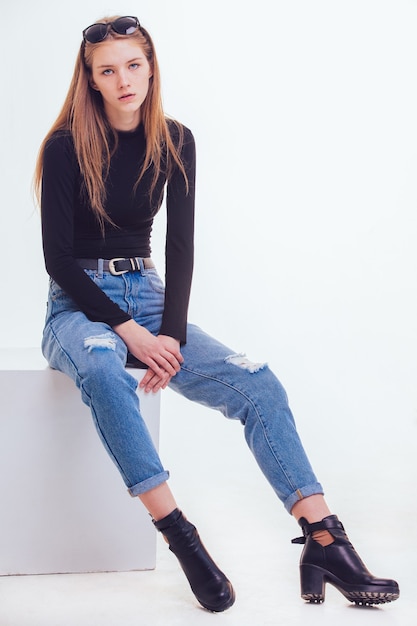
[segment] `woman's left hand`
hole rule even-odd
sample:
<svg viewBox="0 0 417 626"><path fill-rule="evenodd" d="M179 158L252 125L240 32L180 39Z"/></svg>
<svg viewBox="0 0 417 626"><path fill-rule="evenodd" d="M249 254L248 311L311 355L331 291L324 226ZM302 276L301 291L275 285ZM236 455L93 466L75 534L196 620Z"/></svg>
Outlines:
<svg viewBox="0 0 417 626"><path fill-rule="evenodd" d="M146 393L153 392L155 393L161 389L165 389L173 376L165 372L164 376L161 376L155 372L149 367L139 385ZM166 335L158 335L157 339L166 350L175 356L180 363L183 361L180 351L180 342L174 338Z"/></svg>

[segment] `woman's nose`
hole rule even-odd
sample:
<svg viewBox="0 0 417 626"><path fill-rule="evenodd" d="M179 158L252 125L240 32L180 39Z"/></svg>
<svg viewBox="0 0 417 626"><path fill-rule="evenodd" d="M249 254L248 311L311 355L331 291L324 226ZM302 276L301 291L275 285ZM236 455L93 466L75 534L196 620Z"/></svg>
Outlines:
<svg viewBox="0 0 417 626"><path fill-rule="evenodd" d="M119 87L123 88L129 85L129 80L127 72L123 71L122 70L119 74Z"/></svg>

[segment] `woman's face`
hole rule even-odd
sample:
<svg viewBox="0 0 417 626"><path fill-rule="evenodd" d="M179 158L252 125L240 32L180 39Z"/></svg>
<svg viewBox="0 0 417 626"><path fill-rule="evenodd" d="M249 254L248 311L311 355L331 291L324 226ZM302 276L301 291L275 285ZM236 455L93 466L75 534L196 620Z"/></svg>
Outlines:
<svg viewBox="0 0 417 626"><path fill-rule="evenodd" d="M141 106L145 99L148 92L150 78L152 74L150 66L140 46L135 40L127 38L125 39L110 39L100 44L94 51L92 61L92 68L91 86L102 94L105 112L111 125L118 130L134 130L141 121Z"/></svg>

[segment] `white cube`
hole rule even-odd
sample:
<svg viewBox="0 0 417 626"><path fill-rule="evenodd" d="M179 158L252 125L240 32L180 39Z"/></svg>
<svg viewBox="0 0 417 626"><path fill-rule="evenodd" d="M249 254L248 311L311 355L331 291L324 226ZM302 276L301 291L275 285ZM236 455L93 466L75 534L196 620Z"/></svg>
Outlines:
<svg viewBox="0 0 417 626"><path fill-rule="evenodd" d="M80 392L67 376L49 368L37 349L0 350L0 390L1 394L0 423L0 575L142 570L155 568L156 555L156 534L149 515L138 499L130 496L116 468L99 439L89 410L81 401ZM142 413L157 448L159 435L160 394L148 394L138 391ZM130 373L140 380L145 371L130 369Z"/></svg>

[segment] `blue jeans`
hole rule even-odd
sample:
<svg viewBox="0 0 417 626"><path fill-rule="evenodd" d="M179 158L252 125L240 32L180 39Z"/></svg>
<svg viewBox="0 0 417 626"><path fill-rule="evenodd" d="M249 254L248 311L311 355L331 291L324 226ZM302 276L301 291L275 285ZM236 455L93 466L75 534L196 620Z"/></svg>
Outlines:
<svg viewBox="0 0 417 626"><path fill-rule="evenodd" d="M137 496L165 482L170 475L164 468L141 415L138 397L136 393L137 382L125 367L128 355L126 346L108 324L90 321L58 285L51 279L42 347L43 352L51 367L69 375L80 389L82 399L90 408L99 436L118 469L131 495ZM189 324L186 344L181 349L185 361L170 383L171 388L193 401L221 411L226 417L239 420L243 426L246 440L265 476L289 513L298 499L323 492L314 474L300 441L284 388L266 364L253 363L210 337L195 325ZM154 334L158 334L164 305L164 286L155 269L115 276L107 272L85 271L102 290L140 324Z"/></svg>

